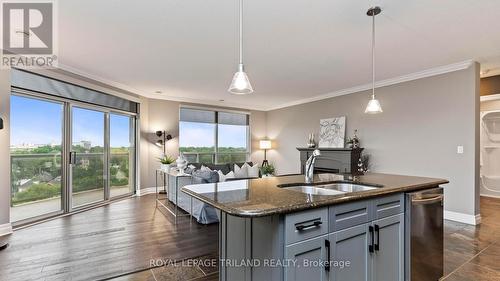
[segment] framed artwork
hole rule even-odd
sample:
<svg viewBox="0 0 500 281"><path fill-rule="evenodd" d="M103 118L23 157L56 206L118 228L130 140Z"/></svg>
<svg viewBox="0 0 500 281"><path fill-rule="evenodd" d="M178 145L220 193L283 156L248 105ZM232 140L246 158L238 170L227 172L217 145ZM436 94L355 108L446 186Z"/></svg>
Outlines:
<svg viewBox="0 0 500 281"><path fill-rule="evenodd" d="M346 119L347 118L344 116L332 118L324 119L320 119L319 147L322 148L344 148L345 142L345 129Z"/></svg>

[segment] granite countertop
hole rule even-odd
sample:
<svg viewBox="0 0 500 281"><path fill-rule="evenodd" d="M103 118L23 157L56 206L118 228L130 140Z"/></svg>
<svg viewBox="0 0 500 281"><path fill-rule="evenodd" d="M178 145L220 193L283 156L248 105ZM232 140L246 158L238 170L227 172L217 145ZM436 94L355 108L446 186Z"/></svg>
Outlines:
<svg viewBox="0 0 500 281"><path fill-rule="evenodd" d="M435 187L449 182L443 179L373 173L369 173L361 176L357 176L329 174L321 174L315 175L314 184L321 184L338 181L351 181L355 183L371 185L379 187L369 190L345 193L336 195L311 195L279 187L304 183L304 175L273 177L249 180L243 180L215 183L192 185L185 186L181 190L187 194L229 214L242 217L259 217L277 214L289 213L312 208L337 204L395 193L415 191Z"/></svg>

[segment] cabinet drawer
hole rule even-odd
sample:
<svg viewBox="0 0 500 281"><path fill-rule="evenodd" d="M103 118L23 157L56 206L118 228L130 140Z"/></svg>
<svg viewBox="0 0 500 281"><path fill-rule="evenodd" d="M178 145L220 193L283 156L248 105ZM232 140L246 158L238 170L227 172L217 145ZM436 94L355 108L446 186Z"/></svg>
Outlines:
<svg viewBox="0 0 500 281"><path fill-rule="evenodd" d="M398 194L394 195L377 198L373 200L373 219L378 219L399 214L404 212L404 194Z"/></svg>
<svg viewBox="0 0 500 281"><path fill-rule="evenodd" d="M359 201L357 202L349 203L330 207L329 211L330 227L330 232L334 232L340 230L366 223L371 220L370 207L370 201Z"/></svg>
<svg viewBox="0 0 500 281"><path fill-rule="evenodd" d="M321 208L285 215L285 241L286 245L311 238L328 233L328 208Z"/></svg>

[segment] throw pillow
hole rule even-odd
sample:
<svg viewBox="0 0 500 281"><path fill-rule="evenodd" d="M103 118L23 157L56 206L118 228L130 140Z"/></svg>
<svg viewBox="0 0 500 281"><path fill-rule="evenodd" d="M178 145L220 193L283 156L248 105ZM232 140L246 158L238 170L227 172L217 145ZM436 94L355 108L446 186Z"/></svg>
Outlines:
<svg viewBox="0 0 500 281"><path fill-rule="evenodd" d="M220 169L218 172L219 178L219 182L224 182L227 180L225 179L230 179L235 178L234 172L232 171L231 171L225 175L224 174Z"/></svg>
<svg viewBox="0 0 500 281"><path fill-rule="evenodd" d="M249 165L251 164L246 163L242 166L246 166L247 167L248 175L249 178L258 178L259 176L259 168L258 164L256 164L252 166Z"/></svg>
<svg viewBox="0 0 500 281"><path fill-rule="evenodd" d="M204 165L202 165L200 170L203 171L209 172L212 171L212 170Z"/></svg>
<svg viewBox="0 0 500 281"><path fill-rule="evenodd" d="M234 164L234 172L235 178L248 178L248 165L246 166L244 165L240 168L238 165Z"/></svg>
<svg viewBox="0 0 500 281"><path fill-rule="evenodd" d="M200 184L201 183L215 183L219 181L218 173L214 171L209 171L195 170L192 175L193 177L193 182L196 178L199 179Z"/></svg>

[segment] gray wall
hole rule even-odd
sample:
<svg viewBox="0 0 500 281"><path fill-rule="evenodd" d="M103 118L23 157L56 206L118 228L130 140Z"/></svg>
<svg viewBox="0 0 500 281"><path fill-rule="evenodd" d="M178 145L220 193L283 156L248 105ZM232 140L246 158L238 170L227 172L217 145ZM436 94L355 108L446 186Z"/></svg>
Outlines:
<svg viewBox="0 0 500 281"><path fill-rule="evenodd" d="M275 149L270 151L268 159L276 164L278 173L282 174L299 172L299 154L296 147L305 145L308 133L319 133L319 119L345 115L347 119L346 135L351 136L354 129L358 129L361 144L372 157L372 171L377 172L446 178L451 182L446 188L446 210L472 215L478 213L478 174L477 170L479 157L478 125L479 97L479 67L474 63L470 68L437 76L402 83L377 89L377 96L381 102L384 112L377 115L364 114L364 109L369 98L369 92L362 92L267 112L267 134L274 142ZM457 145L464 145L465 154L457 154Z"/></svg>
<svg viewBox="0 0 500 281"><path fill-rule="evenodd" d="M10 106L10 70L0 70L0 116L4 121L4 129L0 131L0 225L7 224L10 222L10 151L9 153L10 145L9 118Z"/></svg>
<svg viewBox="0 0 500 281"><path fill-rule="evenodd" d="M142 140L141 147L141 183L140 185L141 189L154 187L155 183L155 171L160 165L157 158L163 154L162 148L155 145L156 140L158 139L154 133L158 130L165 130L174 137L173 139L167 142L167 154L177 158L178 154L179 116L179 110L181 103L173 101L151 99L147 99L147 102L141 104L141 136ZM263 158L263 152L258 149L259 145L259 140L265 137L266 127L266 113L261 111L250 111L251 155L251 160L257 163L261 162ZM204 107L203 105L189 104L191 105ZM212 106L205 106L209 108L215 108ZM232 110L242 110L236 109L232 108Z"/></svg>

